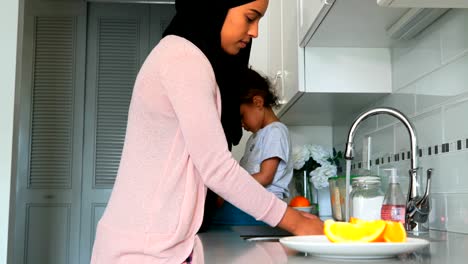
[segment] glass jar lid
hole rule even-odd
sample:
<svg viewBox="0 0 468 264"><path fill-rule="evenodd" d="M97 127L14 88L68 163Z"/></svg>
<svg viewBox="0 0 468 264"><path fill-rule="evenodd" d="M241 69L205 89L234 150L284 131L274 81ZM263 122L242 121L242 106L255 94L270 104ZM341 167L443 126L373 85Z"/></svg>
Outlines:
<svg viewBox="0 0 468 264"><path fill-rule="evenodd" d="M359 176L354 178L351 180L356 181L366 181L364 182L376 181L380 182L381 180L379 176Z"/></svg>

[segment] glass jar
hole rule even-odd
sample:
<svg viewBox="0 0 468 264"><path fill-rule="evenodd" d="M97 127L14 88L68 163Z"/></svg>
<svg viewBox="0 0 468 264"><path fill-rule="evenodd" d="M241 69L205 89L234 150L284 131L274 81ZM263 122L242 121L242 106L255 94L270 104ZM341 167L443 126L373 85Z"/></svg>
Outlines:
<svg viewBox="0 0 468 264"><path fill-rule="evenodd" d="M346 191L346 175L341 175L339 176L331 177L328 179L330 192L330 198L332 210L332 215L335 221L345 221L346 207L345 209ZM357 176L355 175L350 175L350 182L352 183ZM352 190L350 187L350 194Z"/></svg>
<svg viewBox="0 0 468 264"><path fill-rule="evenodd" d="M307 176L306 170L294 170L293 174L295 183L296 190L299 195L306 197L309 201L311 203L315 202L314 201L312 191L312 183L310 183L308 175Z"/></svg>
<svg viewBox="0 0 468 264"><path fill-rule="evenodd" d="M296 188L290 188L291 192L290 195L290 199L298 195L303 196L309 200L310 206L303 209L312 214L318 215L318 206L316 202L317 199L313 196L314 194L312 190L314 185L310 182L310 178L307 174L305 170L293 170L293 178L291 182L291 187L293 186ZM300 210L302 209L297 209Z"/></svg>
<svg viewBox="0 0 468 264"><path fill-rule="evenodd" d="M335 177L331 177L328 179L330 192L330 199L332 211L332 216L335 221L343 221L343 216L341 212L340 195L340 190L338 184L338 178L336 175Z"/></svg>
<svg viewBox="0 0 468 264"><path fill-rule="evenodd" d="M350 216L356 218L367 220L376 220L381 219L380 213L384 197L384 193L381 189L381 181L379 177L371 176L366 176L364 177L358 177L353 179L352 190L350 197Z"/></svg>

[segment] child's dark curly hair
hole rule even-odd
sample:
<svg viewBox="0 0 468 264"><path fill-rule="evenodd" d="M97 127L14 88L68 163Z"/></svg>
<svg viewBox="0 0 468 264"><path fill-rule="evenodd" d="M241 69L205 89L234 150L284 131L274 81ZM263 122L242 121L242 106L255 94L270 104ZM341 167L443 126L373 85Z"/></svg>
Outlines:
<svg viewBox="0 0 468 264"><path fill-rule="evenodd" d="M240 85L240 104L249 104L253 103L253 96L261 96L264 101L264 106L268 106L273 108L279 106L278 101L279 99L274 88L268 78L264 77L256 71L248 67L243 73L240 79L238 80Z"/></svg>

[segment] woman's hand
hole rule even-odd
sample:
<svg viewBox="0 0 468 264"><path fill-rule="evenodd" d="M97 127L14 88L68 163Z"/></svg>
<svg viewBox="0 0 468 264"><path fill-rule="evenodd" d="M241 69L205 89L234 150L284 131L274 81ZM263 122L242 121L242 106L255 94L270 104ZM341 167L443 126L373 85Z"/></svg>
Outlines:
<svg viewBox="0 0 468 264"><path fill-rule="evenodd" d="M323 235L323 222L316 216L311 214L296 210L288 206L285 214L282 219L278 225L281 228L286 230L291 233L295 235Z"/></svg>

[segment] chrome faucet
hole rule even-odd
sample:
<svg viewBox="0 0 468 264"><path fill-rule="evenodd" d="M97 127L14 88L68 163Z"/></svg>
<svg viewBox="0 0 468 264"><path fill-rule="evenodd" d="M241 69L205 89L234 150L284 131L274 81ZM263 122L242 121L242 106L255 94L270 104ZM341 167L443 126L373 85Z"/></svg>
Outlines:
<svg viewBox="0 0 468 264"><path fill-rule="evenodd" d="M413 125L405 115L396 109L385 107L379 107L366 111L358 116L353 123L348 133L345 154L345 159L349 160L353 160L353 141L357 128L362 121L371 116L381 114L388 114L396 118L403 123L409 133L411 149L410 156L410 167L409 174L410 178L407 199L405 219L406 226L405 227L407 231L418 232L423 232L428 229L421 225L427 221L430 208L429 199L430 185L432 169L427 169L427 182L424 194L421 194L420 185L418 179L418 171L417 154L418 150L416 133ZM346 220L349 220L349 210L345 210L348 212L346 216ZM349 209L348 196L346 205ZM348 195L349 197L349 190L347 190Z"/></svg>

